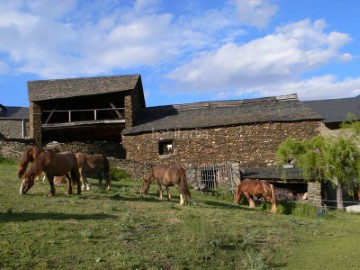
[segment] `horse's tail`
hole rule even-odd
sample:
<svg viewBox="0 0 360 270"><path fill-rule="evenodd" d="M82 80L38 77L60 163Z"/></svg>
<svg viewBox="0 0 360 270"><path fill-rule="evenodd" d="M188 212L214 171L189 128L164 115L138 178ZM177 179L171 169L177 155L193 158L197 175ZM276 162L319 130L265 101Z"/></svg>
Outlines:
<svg viewBox="0 0 360 270"><path fill-rule="evenodd" d="M272 210L270 210L274 213L276 213L277 212L276 199L275 189L273 184L270 184L271 191L272 197Z"/></svg>
<svg viewBox="0 0 360 270"><path fill-rule="evenodd" d="M190 199L191 197L190 191L189 188L185 171L183 168L180 168L180 187L181 193L182 193Z"/></svg>
<svg viewBox="0 0 360 270"><path fill-rule="evenodd" d="M110 181L111 183L110 176L110 163L108 159L104 154L103 157L103 168L105 179L107 183L107 189L111 188L110 187Z"/></svg>
<svg viewBox="0 0 360 270"><path fill-rule="evenodd" d="M81 188L80 177L81 179L79 168L77 159L75 155L73 154L72 153L73 165L73 166L70 172L71 174L71 180L73 185L77 184L77 193L80 194L81 192Z"/></svg>
<svg viewBox="0 0 360 270"><path fill-rule="evenodd" d="M242 193L241 183L239 184L238 184L235 194L234 198L234 202L235 204L239 204L239 203Z"/></svg>
<svg viewBox="0 0 360 270"><path fill-rule="evenodd" d="M276 198L275 189L273 184L270 184L272 198L274 203L276 203Z"/></svg>

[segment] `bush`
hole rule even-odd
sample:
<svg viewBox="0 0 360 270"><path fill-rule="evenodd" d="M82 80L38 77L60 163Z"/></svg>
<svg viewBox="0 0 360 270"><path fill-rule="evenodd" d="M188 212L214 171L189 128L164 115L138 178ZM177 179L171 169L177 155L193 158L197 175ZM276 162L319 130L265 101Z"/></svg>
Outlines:
<svg viewBox="0 0 360 270"><path fill-rule="evenodd" d="M292 215L304 217L315 217L317 213L318 207L315 206L310 204L304 203L290 202L282 201L277 203L278 214ZM271 209L271 204L269 203L262 203L261 208L264 210L270 211Z"/></svg>
<svg viewBox="0 0 360 270"><path fill-rule="evenodd" d="M16 163L16 161L12 160L2 156L0 156L0 164L4 164L15 165Z"/></svg>
<svg viewBox="0 0 360 270"><path fill-rule="evenodd" d="M113 181L117 181L123 179L129 179L130 177L130 176L126 171L115 168L110 168L110 176L112 180Z"/></svg>

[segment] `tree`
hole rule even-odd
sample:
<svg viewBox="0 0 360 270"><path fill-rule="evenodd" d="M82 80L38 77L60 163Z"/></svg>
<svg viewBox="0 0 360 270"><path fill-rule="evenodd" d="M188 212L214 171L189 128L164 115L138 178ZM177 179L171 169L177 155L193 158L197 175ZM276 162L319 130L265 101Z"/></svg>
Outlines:
<svg viewBox="0 0 360 270"><path fill-rule="evenodd" d="M344 208L342 191L344 185L353 185L355 182L360 183L360 154L358 137L355 132L350 136L345 136L343 133L336 136L328 136L318 135L310 139L298 140L288 137L279 147L276 154L277 164L281 166L288 163L290 160L294 160L296 165L303 170L304 180L330 181L336 188L337 206L340 210ZM345 127L353 130L353 125L350 124ZM358 128L358 121L354 126Z"/></svg>

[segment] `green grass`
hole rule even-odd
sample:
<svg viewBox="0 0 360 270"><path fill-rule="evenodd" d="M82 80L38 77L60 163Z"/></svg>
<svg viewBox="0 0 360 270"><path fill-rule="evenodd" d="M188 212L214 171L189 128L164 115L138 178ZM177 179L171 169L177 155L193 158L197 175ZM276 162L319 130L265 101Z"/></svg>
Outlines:
<svg viewBox="0 0 360 270"><path fill-rule="evenodd" d="M93 189L78 195L66 195L66 186L56 188L56 196L48 198L49 186L47 182L37 181L27 195L19 195L20 180L16 177L16 164L0 163L0 269L179 269L359 269L358 251L359 239L360 215L349 215L339 212L329 212L319 217L309 207L280 204L279 209L283 214L272 214L268 211L269 206L259 206L254 210L248 209L246 205L234 206L232 197L225 194L206 195L192 190L193 200L186 206L179 206L179 197L175 189L171 189L173 201L159 202L155 184L151 186L150 194L146 196L139 196L141 183L127 179L114 181L110 191L97 187L97 180L91 179Z"/></svg>

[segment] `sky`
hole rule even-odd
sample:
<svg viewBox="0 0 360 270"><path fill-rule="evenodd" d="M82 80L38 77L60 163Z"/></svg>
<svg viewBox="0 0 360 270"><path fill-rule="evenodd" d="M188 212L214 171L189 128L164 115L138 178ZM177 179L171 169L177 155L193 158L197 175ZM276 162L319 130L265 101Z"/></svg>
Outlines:
<svg viewBox="0 0 360 270"><path fill-rule="evenodd" d="M297 93L300 100L313 100L352 97L360 95L360 28L359 19L360 1L346 0L161 0L0 0L0 103L6 106L29 106L27 82L37 80L135 74L141 75L147 106L188 103L204 101L248 99Z"/></svg>

